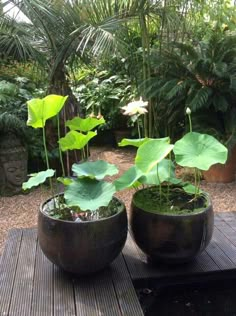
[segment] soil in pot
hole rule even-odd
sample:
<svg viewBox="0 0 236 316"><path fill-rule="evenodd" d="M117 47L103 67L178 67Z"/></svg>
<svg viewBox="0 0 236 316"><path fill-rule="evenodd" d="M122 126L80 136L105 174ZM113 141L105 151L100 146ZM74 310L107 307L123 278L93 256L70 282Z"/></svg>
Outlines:
<svg viewBox="0 0 236 316"><path fill-rule="evenodd" d="M180 188L176 187L170 190L166 187L163 187L161 197L160 196L160 191L158 187L152 187L147 189L138 191L136 193L134 196L133 203L138 207L148 212L153 213L180 215L181 214L192 214L200 212L204 210L207 206L207 201L203 196L199 196L194 199L194 195L190 195L186 193Z"/></svg>
<svg viewBox="0 0 236 316"><path fill-rule="evenodd" d="M58 196L59 202L63 207L57 208L59 207L55 207L55 204L53 200L50 201L44 209L44 212L49 216L53 218L58 219L69 221L82 222L91 221L108 218L109 217L114 215L122 211L123 207L123 204L118 199L114 198L111 200L107 207L100 207L97 211L93 212L89 211L80 211L78 207L69 207L65 205L65 203L63 195L62 194Z"/></svg>

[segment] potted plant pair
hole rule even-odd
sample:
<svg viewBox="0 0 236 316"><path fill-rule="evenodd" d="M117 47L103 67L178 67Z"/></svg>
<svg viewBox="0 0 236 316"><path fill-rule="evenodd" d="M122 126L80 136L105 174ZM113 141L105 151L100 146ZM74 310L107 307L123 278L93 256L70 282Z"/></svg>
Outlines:
<svg viewBox="0 0 236 316"><path fill-rule="evenodd" d="M23 189L27 190L48 180L51 188L52 197L40 205L38 216L38 236L40 247L49 260L65 270L80 275L92 273L101 270L111 263L118 255L124 246L127 235L127 218L125 206L123 202L114 197L116 190L114 183L105 181L104 177L115 175L118 171L117 167L102 160L94 161L88 161L88 143L96 134L95 128L99 125L104 123L104 119L90 118L83 119L79 117L66 121L65 125L69 130L65 137L60 137L60 121L59 114L65 104L67 97L56 95L49 95L42 99L33 99L27 102L28 108L28 118L27 125L36 128L42 128L47 170L31 175L27 182L23 183ZM56 171L50 168L46 143L45 129L46 121L56 116L58 129L59 159L62 165L63 176L55 181L60 185L55 185L52 181ZM69 177L65 175L63 163L63 152L74 149L82 151L83 162L72 164L73 177ZM63 185L63 192L58 193Z"/></svg>
<svg viewBox="0 0 236 316"><path fill-rule="evenodd" d="M119 178L115 184L118 191L128 187L134 187L138 190L133 195L131 206L130 223L133 236L137 244L144 252L151 261L172 264L188 262L205 249L212 237L214 216L212 204L209 195L200 189L200 175L199 170L207 170L215 163L225 163L227 156L227 148L210 135L193 132L191 122L191 111L187 109L190 126L190 131L174 144L170 143L169 137L157 139L144 138L136 140L123 139L119 146L133 145L138 147L134 165ZM195 184L187 183L176 177L175 172L175 163L183 167L195 168Z"/></svg>

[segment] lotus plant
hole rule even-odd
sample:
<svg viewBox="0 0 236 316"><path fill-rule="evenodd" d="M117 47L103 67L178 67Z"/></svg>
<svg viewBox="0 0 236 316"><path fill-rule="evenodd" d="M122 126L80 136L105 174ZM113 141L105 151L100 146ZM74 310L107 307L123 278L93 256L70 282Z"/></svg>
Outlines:
<svg viewBox="0 0 236 316"><path fill-rule="evenodd" d="M82 151L82 157L85 158L88 156L88 141L97 135L95 128L106 121L102 118L84 118L76 117L71 120L66 121L65 125L69 130L65 137L60 137L60 129L59 114L65 104L67 97L56 95L49 95L42 99L33 99L27 102L28 108L28 118L27 125L36 128L41 128L45 152L47 170L32 174L27 182L23 183L23 189L26 190L43 183L49 178L50 180L55 174L55 170L50 169L46 143L45 127L47 120L56 116L58 124L58 139L60 155L59 155L62 168L64 171L62 153L68 150L72 150L76 149ZM88 212L93 213L97 216L100 208L108 206L111 201L116 189L113 183L108 182L103 180L107 176L111 176L119 172L117 167L102 160L96 161L85 161L81 163L76 163L72 165L73 177L66 177L65 174L57 179L61 183L65 186L65 191L61 200L58 196L54 195L52 182L50 182L54 197L54 208L58 210L55 213L57 217L63 216L64 209L69 209L73 214L83 212Z"/></svg>
<svg viewBox="0 0 236 316"><path fill-rule="evenodd" d="M189 119L190 131L174 144L170 144L170 138L168 137L156 139L147 138L137 139L123 139L119 145L122 146L132 145L138 147L137 153L135 159L135 164L120 177L115 183L117 190L122 190L128 187L137 187L141 185L153 185L159 187L160 196L162 196L162 185L177 185L189 194L193 194L195 198L201 194L200 183L199 170L207 170L214 164L219 163L223 164L227 161L228 149L211 135L203 134L192 131L191 117L191 113L190 109L187 109L186 113ZM195 181L194 185L183 181L175 176L175 167L174 163L170 158L171 151L174 153L175 163L183 167L195 168Z"/></svg>

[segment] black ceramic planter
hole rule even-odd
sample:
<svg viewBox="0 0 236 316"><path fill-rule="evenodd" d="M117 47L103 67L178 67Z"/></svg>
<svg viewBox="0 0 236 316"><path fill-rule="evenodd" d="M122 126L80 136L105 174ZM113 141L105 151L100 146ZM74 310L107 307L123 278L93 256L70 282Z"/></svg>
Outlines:
<svg viewBox="0 0 236 316"><path fill-rule="evenodd" d="M148 257L151 261L158 262L163 262L169 264L174 264L187 262L192 260L197 255L203 251L209 243L213 233L214 219L213 208L208 196L206 198L208 202L208 206L202 212L183 215L159 214L146 211L137 206L134 201L135 195L140 191L137 191L134 195L131 205L130 223L133 236L135 241L140 248Z"/></svg>
<svg viewBox="0 0 236 316"><path fill-rule="evenodd" d="M125 243L127 235L127 216L124 204L120 201L122 208L120 212L110 217L94 221L78 222L67 221L55 219L47 215L44 210L50 202L48 199L46 202L41 205L38 217L38 237L40 246L43 252L49 260L66 271L82 275L92 273L101 270L110 264L119 254Z"/></svg>

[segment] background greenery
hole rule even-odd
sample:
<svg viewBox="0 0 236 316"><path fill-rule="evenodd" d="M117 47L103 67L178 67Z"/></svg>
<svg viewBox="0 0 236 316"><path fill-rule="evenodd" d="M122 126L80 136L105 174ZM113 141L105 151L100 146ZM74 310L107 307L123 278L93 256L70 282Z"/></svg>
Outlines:
<svg viewBox="0 0 236 316"><path fill-rule="evenodd" d="M235 113L236 65L235 60L236 38L235 33L236 13L234 1L223 0L167 0L163 1L153 0L55 0L51 1L35 0L18 0L2 1L0 8L0 87L0 114L6 112L16 115L25 125L26 115L26 101L33 97L54 93L69 96L69 100L63 113L63 121L78 115L103 115L107 123L100 129L109 130L133 127L134 136L136 131L130 120L122 115L120 108L132 100L141 96L149 102L148 114L144 118L145 134L151 137L170 135L174 139L178 138L187 127L184 112L187 106L195 113L193 116L195 129L207 131L226 143L231 148L235 143ZM26 131L30 139L29 143L30 157L41 157L42 145L28 127ZM15 16L7 14L9 1L15 8ZM18 14L19 10L24 14L24 19Z"/></svg>

